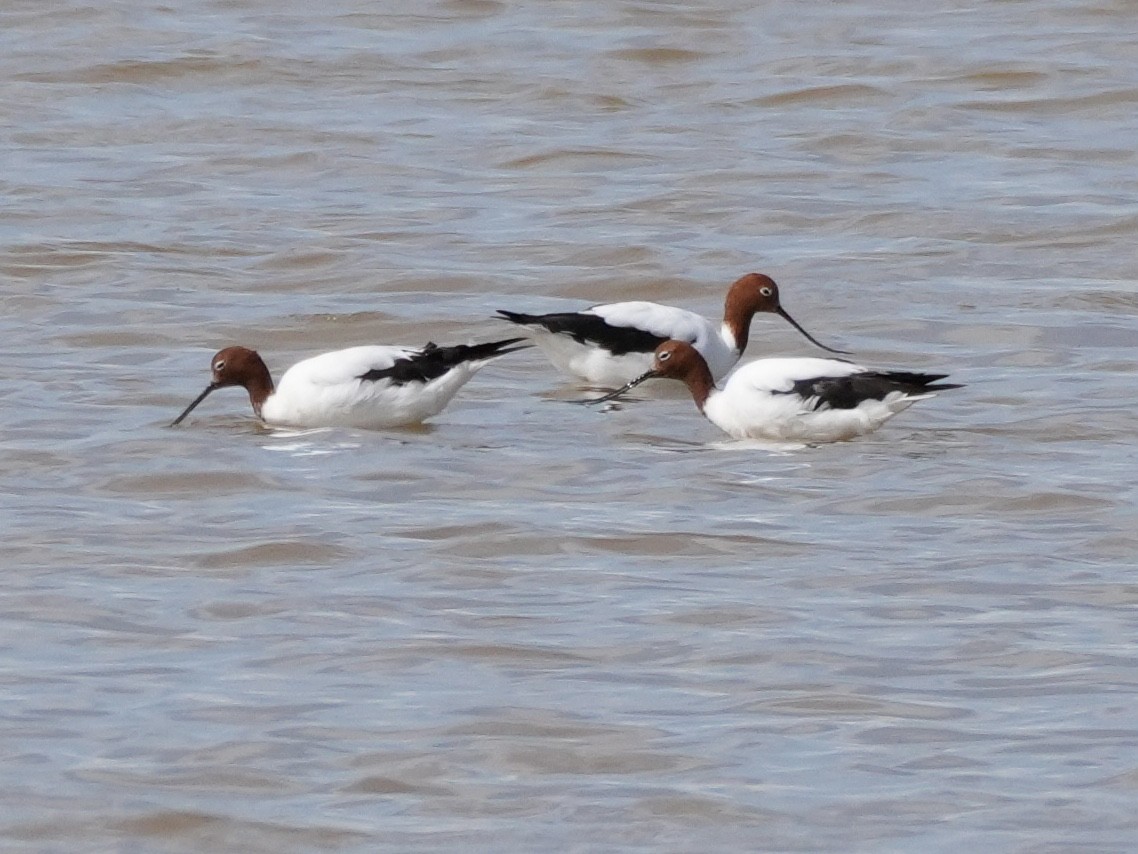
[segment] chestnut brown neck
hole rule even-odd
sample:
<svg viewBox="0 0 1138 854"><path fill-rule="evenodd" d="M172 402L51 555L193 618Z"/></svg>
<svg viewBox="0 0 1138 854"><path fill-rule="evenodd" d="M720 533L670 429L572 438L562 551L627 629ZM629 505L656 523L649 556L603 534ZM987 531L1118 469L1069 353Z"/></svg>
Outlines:
<svg viewBox="0 0 1138 854"><path fill-rule="evenodd" d="M751 323L753 318L753 313L739 310L732 311L730 305L725 312L724 326L733 339L735 349L741 354L746 348L749 339Z"/></svg>
<svg viewBox="0 0 1138 854"><path fill-rule="evenodd" d="M701 361L691 367L683 379L689 389L698 408L702 412L711 393L715 388L714 379L706 362ZM745 337L741 340L745 343Z"/></svg>
<svg viewBox="0 0 1138 854"><path fill-rule="evenodd" d="M247 391L254 411L257 417L261 417L263 404L274 391L274 386L269 370L262 361L258 360L260 370L250 375L243 384Z"/></svg>

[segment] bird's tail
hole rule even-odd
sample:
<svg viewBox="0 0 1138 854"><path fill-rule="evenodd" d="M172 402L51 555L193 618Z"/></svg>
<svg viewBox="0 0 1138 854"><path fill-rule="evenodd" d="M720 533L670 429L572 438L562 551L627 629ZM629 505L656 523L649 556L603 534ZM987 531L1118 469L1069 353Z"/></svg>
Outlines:
<svg viewBox="0 0 1138 854"><path fill-rule="evenodd" d="M931 374L915 372L896 371L880 372L881 377L886 378L896 385L896 390L901 391L914 396L927 394L964 387L964 384L938 382L950 376L946 374Z"/></svg>
<svg viewBox="0 0 1138 854"><path fill-rule="evenodd" d="M542 325L542 316L504 310L497 310L496 313L500 319L504 319L512 323L519 325Z"/></svg>
<svg viewBox="0 0 1138 854"><path fill-rule="evenodd" d="M448 365L455 365L465 362L485 361L532 346L525 342L525 337L516 337L496 341L477 344L440 347L431 341L421 349L421 353Z"/></svg>

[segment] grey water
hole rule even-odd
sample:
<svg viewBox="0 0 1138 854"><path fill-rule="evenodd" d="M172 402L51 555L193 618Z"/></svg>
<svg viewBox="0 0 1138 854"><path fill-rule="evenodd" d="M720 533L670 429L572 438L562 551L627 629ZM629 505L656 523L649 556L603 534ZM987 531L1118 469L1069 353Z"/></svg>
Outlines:
<svg viewBox="0 0 1138 854"><path fill-rule="evenodd" d="M92 3L8 3L0 13L0 557L0 840L5 851L961 851L1130 851L1138 834L1138 601L1134 402L1138 332L1138 31L1126 2L746 3L263 2ZM726 442L681 392L660 388L608 412L569 405L585 393L530 350L490 364L423 429L282 431L259 426L240 390L215 393L177 430L168 423L206 385L210 354L233 342L257 348L277 375L301 357L359 343L456 343L504 336L493 310L551 311L622 299L658 300L717 315L729 282L752 269L774 276L790 312L814 334L870 365L949 373L966 387L920 403L868 438L783 453ZM781 320L759 317L747 356L817 354Z"/></svg>

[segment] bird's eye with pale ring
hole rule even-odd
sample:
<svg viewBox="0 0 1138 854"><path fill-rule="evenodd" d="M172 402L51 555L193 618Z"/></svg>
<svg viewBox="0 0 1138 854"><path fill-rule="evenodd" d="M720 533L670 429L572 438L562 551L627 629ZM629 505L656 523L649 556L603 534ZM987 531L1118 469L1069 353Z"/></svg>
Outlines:
<svg viewBox="0 0 1138 854"><path fill-rule="evenodd" d="M765 297L771 296L773 292L770 287L764 287L760 289L760 294Z"/></svg>
<svg viewBox="0 0 1138 854"><path fill-rule="evenodd" d="M658 357L660 361L665 361L670 358L672 354L671 351L665 351L660 353Z"/></svg>
<svg viewBox="0 0 1138 854"><path fill-rule="evenodd" d="M218 360L213 366L213 370L219 372L223 370L225 366L225 360Z"/></svg>

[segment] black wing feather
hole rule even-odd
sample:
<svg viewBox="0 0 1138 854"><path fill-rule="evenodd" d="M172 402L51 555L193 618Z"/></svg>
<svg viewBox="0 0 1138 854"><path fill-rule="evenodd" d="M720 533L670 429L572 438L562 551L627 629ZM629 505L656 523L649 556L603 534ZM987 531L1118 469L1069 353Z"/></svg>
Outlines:
<svg viewBox="0 0 1138 854"><path fill-rule="evenodd" d="M598 346L617 356L632 353L652 353L666 338L638 328L611 325L598 315L580 312L537 315L498 310L498 315L516 324L541 326L553 334L565 334L581 344Z"/></svg>
<svg viewBox="0 0 1138 854"><path fill-rule="evenodd" d="M815 399L814 409L853 409L867 399L881 400L893 392L918 395L962 387L958 384L937 382L946 378L948 374L929 374L899 371L872 371L841 377L819 377L796 381L786 394L795 394L806 400Z"/></svg>
<svg viewBox="0 0 1138 854"><path fill-rule="evenodd" d="M442 376L456 366L465 362L484 360L525 348L509 346L521 342L525 338L511 338L503 340L473 345L458 345L441 347L431 342L409 357L398 359L388 368L370 370L358 377L363 381L387 380L396 386L416 382L427 383Z"/></svg>

